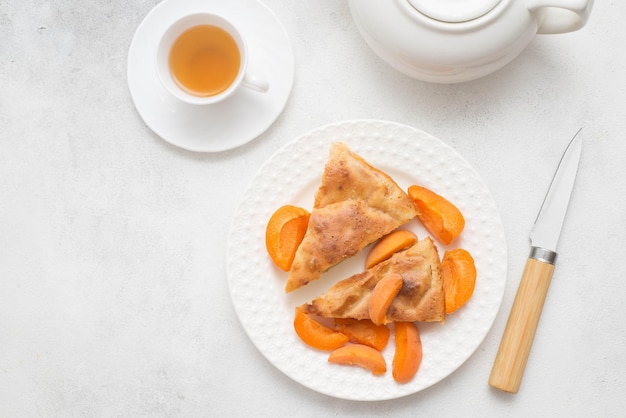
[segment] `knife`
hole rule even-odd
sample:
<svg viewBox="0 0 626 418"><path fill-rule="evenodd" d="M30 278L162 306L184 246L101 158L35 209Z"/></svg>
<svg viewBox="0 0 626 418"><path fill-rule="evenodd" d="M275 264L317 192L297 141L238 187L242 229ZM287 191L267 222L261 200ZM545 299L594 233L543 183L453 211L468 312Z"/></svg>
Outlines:
<svg viewBox="0 0 626 418"><path fill-rule="evenodd" d="M531 248L497 354L489 379L490 386L511 393L518 392L554 269L557 256L557 245L578 169L582 146L582 141L579 135L581 128L570 141L560 161L531 231L530 238Z"/></svg>

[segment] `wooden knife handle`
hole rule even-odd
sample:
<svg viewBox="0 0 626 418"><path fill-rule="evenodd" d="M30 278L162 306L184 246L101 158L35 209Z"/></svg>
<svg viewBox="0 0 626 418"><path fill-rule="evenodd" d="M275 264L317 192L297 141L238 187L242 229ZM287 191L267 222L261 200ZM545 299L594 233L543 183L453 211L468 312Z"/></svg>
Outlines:
<svg viewBox="0 0 626 418"><path fill-rule="evenodd" d="M488 383L494 388L513 393L517 393L519 389L528 357L548 290L554 269L554 264L529 258L526 264L498 351Z"/></svg>

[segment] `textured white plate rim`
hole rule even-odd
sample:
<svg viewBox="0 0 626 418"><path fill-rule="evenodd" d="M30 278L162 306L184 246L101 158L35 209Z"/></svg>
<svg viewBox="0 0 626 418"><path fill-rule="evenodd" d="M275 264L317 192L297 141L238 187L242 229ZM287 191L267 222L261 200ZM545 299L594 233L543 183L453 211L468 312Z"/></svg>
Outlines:
<svg viewBox="0 0 626 418"><path fill-rule="evenodd" d="M367 119L338 122L323 126L304 134L282 147L262 165L244 192L232 223L228 238L227 271L231 299L240 322L253 343L272 364L293 380L317 392L343 399L370 401L392 399L416 393L437 383L458 369L475 351L482 342L493 324L502 300L506 278L506 243L499 213L490 193L476 172L456 151L433 136L410 126L388 121ZM389 368L385 376L377 377L361 369L333 365L326 362L328 354L305 346L293 332L293 308L315 296L339 279L361 270L363 253L328 271L324 278L288 295L283 291L286 274L273 266L265 250L264 231L267 220L273 211L282 204L296 204L310 209L313 194L319 183L330 145L336 141L343 141L372 164L388 172L403 187L413 183L421 183L442 193L460 207L466 218L466 228L460 239L448 248L464 247L471 252L476 261L478 276L475 294L467 305L448 317L445 324L419 324L424 350L424 358L418 374L411 382L401 385L394 382L389 371L393 354L393 334L383 354ZM416 220L410 228L423 238L426 233ZM446 248L438 245L441 257ZM418 151L420 155L414 155L409 151ZM409 166L410 174L403 173Z"/></svg>
<svg viewBox="0 0 626 418"><path fill-rule="evenodd" d="M293 86L294 72L294 59L292 47L286 30L273 11L259 0L232 0L226 3L219 0L164 0L153 8L144 18L133 35L128 54L127 79L132 101L139 114L149 128L168 143L192 152L221 152L244 145L256 138L268 129L283 111ZM280 47L265 45L262 53L272 55L271 64L278 73L270 77L273 81L269 91L261 97L249 98L261 93L238 91L224 102L215 105L193 106L178 101L161 86L150 59L155 54L159 35L170 22L188 13L199 11L217 12L232 19L247 20L247 26L272 26L271 35L248 37L250 43L280 42ZM247 105L238 112L232 110L245 101ZM255 6L255 14L247 17L246 13L253 13L249 6ZM236 121L222 115L236 114ZM242 27L242 32L253 31L249 28ZM247 123L242 123L241 118L247 118ZM188 127L191 120L193 128ZM210 140L202 141L203 137Z"/></svg>

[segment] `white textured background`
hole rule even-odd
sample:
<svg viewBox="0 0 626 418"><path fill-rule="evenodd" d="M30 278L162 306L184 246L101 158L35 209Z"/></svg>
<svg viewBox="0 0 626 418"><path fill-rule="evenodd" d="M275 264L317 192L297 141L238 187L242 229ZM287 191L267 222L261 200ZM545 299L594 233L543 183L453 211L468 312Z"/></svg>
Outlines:
<svg viewBox="0 0 626 418"><path fill-rule="evenodd" d="M626 229L626 53L626 1L597 0L588 26L574 34L538 37L517 60L493 76L460 85L432 85L413 80L391 69L368 48L357 31L344 0L264 0L285 25L293 45L296 62L294 89L283 114L265 134L244 147L219 154L193 154L166 144L145 126L132 105L126 81L126 56L135 29L157 1L59 1L2 0L0 8L0 417L355 416L409 417L420 416L621 416L626 408L626 283L623 266ZM261 164L280 146L308 130L330 122L357 118L387 119L421 128L453 146L473 165L490 188L501 211L508 243L508 280L501 311L490 333L470 360L446 380L418 394L392 401L360 404L319 395L285 377L256 350L235 317L225 278L225 239L241 193ZM511 396L488 388L487 381L528 250L527 234L567 139L583 125L585 140L579 175L561 242L561 253L520 393Z"/></svg>

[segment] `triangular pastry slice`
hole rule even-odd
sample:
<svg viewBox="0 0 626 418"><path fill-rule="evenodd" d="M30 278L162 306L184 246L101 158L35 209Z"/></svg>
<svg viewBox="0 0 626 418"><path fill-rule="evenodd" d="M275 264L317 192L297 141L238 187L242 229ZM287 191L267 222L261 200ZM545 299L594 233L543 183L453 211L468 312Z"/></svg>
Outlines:
<svg viewBox="0 0 626 418"><path fill-rule="evenodd" d="M391 274L399 274L403 280L402 286L387 311L384 322L404 321L439 322L445 320L445 308L443 284L440 274L440 262L438 252L432 240L427 237L406 250L396 253L390 258L365 271L339 281L323 294L309 303L302 306L308 313L328 318L342 318L369 319L369 303L374 288L381 279Z"/></svg>
<svg viewBox="0 0 626 418"><path fill-rule="evenodd" d="M416 214L415 206L406 193L387 174L372 166L342 143L332 144L329 157L322 176L322 182L316 194L306 233L295 255L286 284L285 292L291 292L317 279L332 266L355 255L366 246L414 218Z"/></svg>

